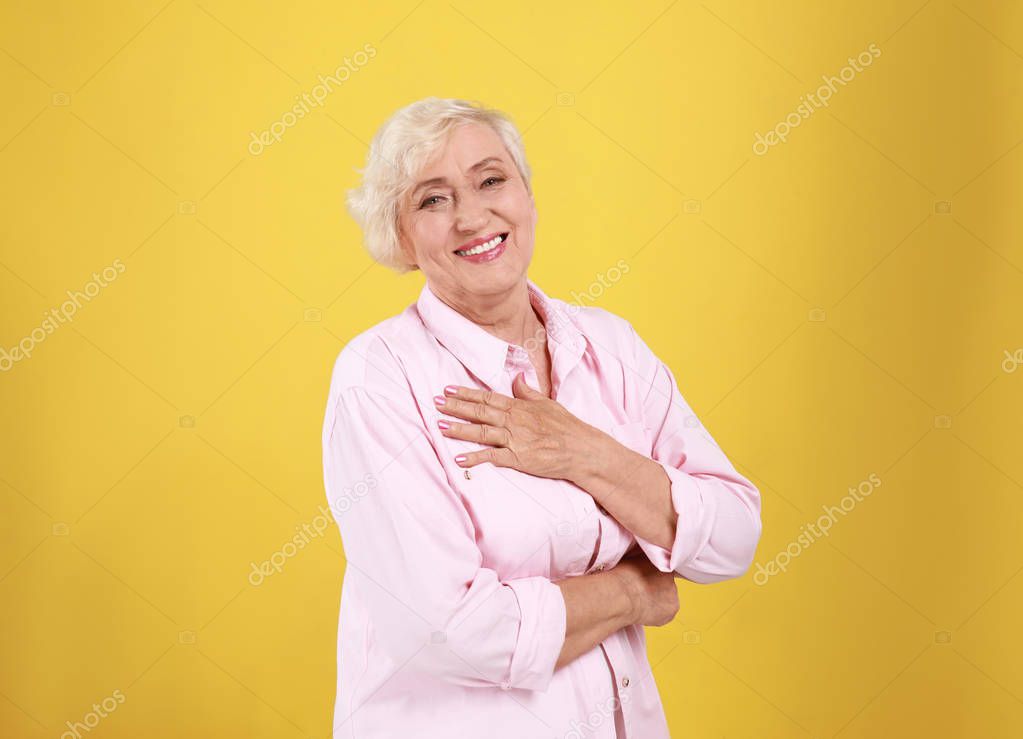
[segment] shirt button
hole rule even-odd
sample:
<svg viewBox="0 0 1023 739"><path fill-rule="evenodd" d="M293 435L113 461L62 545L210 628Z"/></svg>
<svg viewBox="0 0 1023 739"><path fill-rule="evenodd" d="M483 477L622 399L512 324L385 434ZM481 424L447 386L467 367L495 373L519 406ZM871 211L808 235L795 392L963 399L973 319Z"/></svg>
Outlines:
<svg viewBox="0 0 1023 739"><path fill-rule="evenodd" d="M466 479L471 479L471 474L469 470L464 470L464 475Z"/></svg>
<svg viewBox="0 0 1023 739"><path fill-rule="evenodd" d="M511 686L510 687L510 683L506 682L502 682L500 686L502 690L509 690Z"/></svg>
<svg viewBox="0 0 1023 739"><path fill-rule="evenodd" d="M621 683L623 687L628 687L630 683L630 679L628 676L624 676L626 677L623 677Z"/></svg>
<svg viewBox="0 0 1023 739"><path fill-rule="evenodd" d="M601 564L597 566L596 565L595 570L599 572L604 570L604 566L605 565Z"/></svg>

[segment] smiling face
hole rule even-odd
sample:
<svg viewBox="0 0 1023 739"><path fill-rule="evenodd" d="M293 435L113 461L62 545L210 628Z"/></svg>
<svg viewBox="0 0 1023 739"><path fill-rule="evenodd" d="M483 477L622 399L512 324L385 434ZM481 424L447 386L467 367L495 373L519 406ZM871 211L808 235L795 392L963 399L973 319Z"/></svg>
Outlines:
<svg viewBox="0 0 1023 739"><path fill-rule="evenodd" d="M525 279L533 250L537 215L533 198L497 133L486 124L468 123L455 128L442 148L423 168L399 209L398 227L403 256L421 269L434 292L449 302L472 305L474 298L495 297L511 291Z"/></svg>

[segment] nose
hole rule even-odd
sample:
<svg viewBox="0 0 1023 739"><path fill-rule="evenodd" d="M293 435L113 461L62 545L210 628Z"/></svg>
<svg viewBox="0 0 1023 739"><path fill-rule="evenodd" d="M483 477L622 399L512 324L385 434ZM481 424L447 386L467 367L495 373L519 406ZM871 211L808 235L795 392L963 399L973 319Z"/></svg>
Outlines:
<svg viewBox="0 0 1023 739"><path fill-rule="evenodd" d="M470 190L459 198L455 206L455 213L456 225L459 230L467 232L475 232L485 226L488 220L487 209L482 196Z"/></svg>

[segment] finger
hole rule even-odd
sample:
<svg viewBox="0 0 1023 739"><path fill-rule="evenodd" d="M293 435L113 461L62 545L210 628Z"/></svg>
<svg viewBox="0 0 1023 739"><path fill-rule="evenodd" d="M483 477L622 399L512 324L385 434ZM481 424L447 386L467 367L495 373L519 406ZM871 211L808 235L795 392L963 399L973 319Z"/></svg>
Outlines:
<svg viewBox="0 0 1023 739"><path fill-rule="evenodd" d="M504 446L510 443L510 434L507 429L486 424L462 423L453 423L441 418L438 423L443 436L494 446Z"/></svg>
<svg viewBox="0 0 1023 739"><path fill-rule="evenodd" d="M514 398L489 390L485 390L450 385L445 387L444 392L445 396L452 398L485 404L503 410L507 410L511 408L514 402Z"/></svg>
<svg viewBox="0 0 1023 739"><path fill-rule="evenodd" d="M516 399L530 400L537 399L547 399L542 393L529 386L525 378L524 372L519 372L513 379L512 387L514 395Z"/></svg>
<svg viewBox="0 0 1023 739"><path fill-rule="evenodd" d="M466 453L456 456L455 460L458 465L465 468L488 462L499 467L512 467L515 458L513 453L508 449L504 447L489 447L489 448L473 452Z"/></svg>
<svg viewBox="0 0 1023 739"><path fill-rule="evenodd" d="M495 426L506 426L507 412L503 410L484 404L450 397L446 398L437 395L434 400L438 410L462 419L478 423L485 423Z"/></svg>

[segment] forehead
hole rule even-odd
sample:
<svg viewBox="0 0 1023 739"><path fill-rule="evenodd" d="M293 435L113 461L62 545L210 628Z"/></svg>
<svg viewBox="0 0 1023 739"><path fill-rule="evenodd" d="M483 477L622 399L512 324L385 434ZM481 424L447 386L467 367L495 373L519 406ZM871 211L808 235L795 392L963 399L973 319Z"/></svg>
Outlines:
<svg viewBox="0 0 1023 739"><path fill-rule="evenodd" d="M452 178L468 173L471 167L489 157L509 165L511 161L501 139L493 129L486 125L477 123L469 123L456 128L449 133L447 140L428 162L424 165L415 179L416 183L435 178Z"/></svg>

